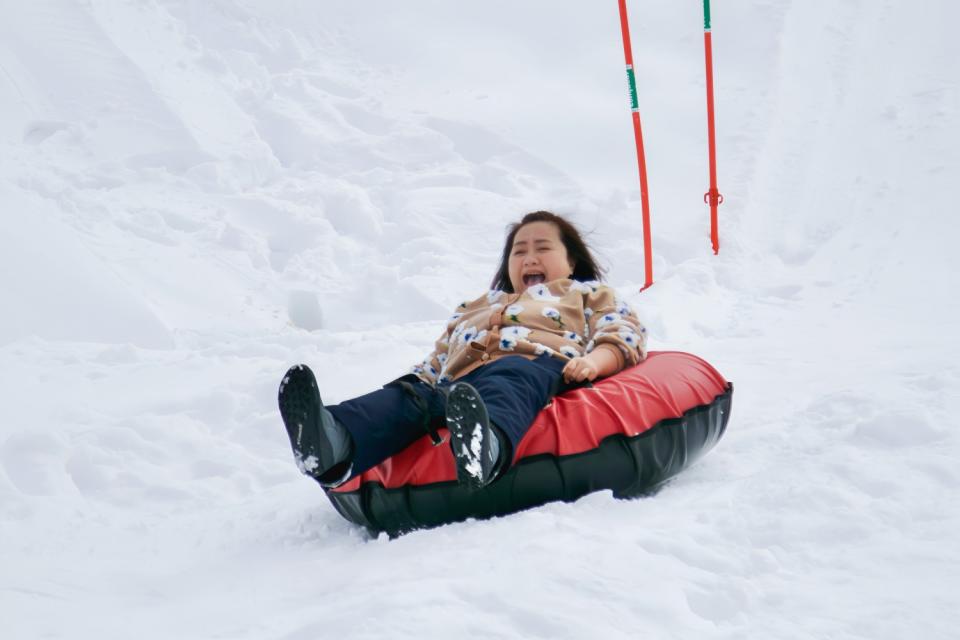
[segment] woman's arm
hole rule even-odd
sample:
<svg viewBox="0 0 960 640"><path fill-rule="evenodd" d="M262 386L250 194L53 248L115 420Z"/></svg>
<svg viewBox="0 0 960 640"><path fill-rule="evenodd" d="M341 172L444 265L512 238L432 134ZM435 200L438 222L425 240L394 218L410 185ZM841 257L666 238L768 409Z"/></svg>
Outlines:
<svg viewBox="0 0 960 640"><path fill-rule="evenodd" d="M614 374L626 367L635 365L646 357L646 331L629 305L616 299L615 290L603 285L595 285L585 297L584 304L587 332L590 338L584 356L573 358L563 370L566 381L589 381Z"/></svg>
<svg viewBox="0 0 960 640"><path fill-rule="evenodd" d="M608 344L601 344L588 354L584 356L571 359L562 371L566 382L578 382L589 381L611 375L621 370L624 365L624 358L618 349Z"/></svg>

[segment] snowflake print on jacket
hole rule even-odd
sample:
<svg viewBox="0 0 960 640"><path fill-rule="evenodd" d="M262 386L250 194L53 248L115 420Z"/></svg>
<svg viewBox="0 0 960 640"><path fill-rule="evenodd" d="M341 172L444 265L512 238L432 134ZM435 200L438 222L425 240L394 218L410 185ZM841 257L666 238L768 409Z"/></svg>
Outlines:
<svg viewBox="0 0 960 640"><path fill-rule="evenodd" d="M544 307L542 311L542 315L556 322L559 329L563 329L564 325L562 317L559 311L552 307Z"/></svg>
<svg viewBox="0 0 960 640"><path fill-rule="evenodd" d="M559 348L560 353L568 358L573 358L581 356L581 352L577 349L568 345L565 345Z"/></svg>
<svg viewBox="0 0 960 640"><path fill-rule="evenodd" d="M519 315L523 313L524 309L523 305L517 304L512 304L506 308L505 313L510 320L515 323L520 324Z"/></svg>
<svg viewBox="0 0 960 640"><path fill-rule="evenodd" d="M527 289L526 294L535 299L544 301L555 302L560 300L560 297L554 295L546 284L540 284L535 286L534 286Z"/></svg>
<svg viewBox="0 0 960 640"><path fill-rule="evenodd" d="M526 340L532 330L525 327L517 326L519 327L507 327L502 330L500 336L500 349L507 351L513 351L520 340Z"/></svg>

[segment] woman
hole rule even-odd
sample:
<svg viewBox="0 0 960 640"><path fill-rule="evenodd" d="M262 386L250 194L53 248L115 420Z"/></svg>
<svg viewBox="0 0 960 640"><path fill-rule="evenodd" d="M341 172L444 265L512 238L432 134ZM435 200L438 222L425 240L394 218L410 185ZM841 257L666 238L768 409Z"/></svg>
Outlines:
<svg viewBox="0 0 960 640"><path fill-rule="evenodd" d="M407 375L374 392L324 408L311 370L303 364L289 369L280 386L279 406L299 469L326 487L335 487L387 459L429 432L434 444L442 444L436 428L446 425L460 483L479 489L503 473L512 462L512 454L541 409L565 389L616 373L645 359L646 332L628 305L618 300L613 290L599 283L603 273L575 227L562 216L538 210L510 227L492 289L475 300L459 304L432 352Z"/></svg>

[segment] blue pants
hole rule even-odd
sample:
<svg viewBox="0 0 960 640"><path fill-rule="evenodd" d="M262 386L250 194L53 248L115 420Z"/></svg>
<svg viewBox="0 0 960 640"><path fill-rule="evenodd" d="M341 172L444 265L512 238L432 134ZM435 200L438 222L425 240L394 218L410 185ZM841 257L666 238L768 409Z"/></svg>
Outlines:
<svg viewBox="0 0 960 640"><path fill-rule="evenodd" d="M553 396L572 387L563 383L562 374L565 361L545 355L532 360L519 356L506 356L480 367L452 383L446 382L434 387L412 376L402 378L423 401L420 405L396 380L381 389L327 408L348 431L353 439L354 451L352 476L358 475L399 452L427 433L424 427L424 418L434 428L445 425L446 392L452 384L461 381L470 383L477 389L485 403L491 422L507 439L501 442L508 465L512 460L512 454L538 414ZM426 407L427 417L420 407Z"/></svg>

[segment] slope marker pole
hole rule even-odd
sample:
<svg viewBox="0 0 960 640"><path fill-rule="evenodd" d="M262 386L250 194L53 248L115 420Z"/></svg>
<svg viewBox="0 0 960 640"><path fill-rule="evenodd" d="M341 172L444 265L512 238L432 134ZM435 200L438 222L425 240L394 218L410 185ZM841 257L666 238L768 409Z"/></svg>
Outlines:
<svg viewBox="0 0 960 640"><path fill-rule="evenodd" d="M710 0L703 0L704 20L704 36L706 81L708 132L709 176L710 184L709 189L704 195L704 202L710 206L712 248L715 255L719 253L718 207L723 201L723 196L719 192L717 184L716 150L714 112L714 95L713 78Z"/></svg>
<svg viewBox="0 0 960 640"><path fill-rule="evenodd" d="M636 144L639 173L643 228L644 244L645 281L642 291L650 287L653 283L652 254L652 244L650 226L650 217L646 167L635 77L626 5L626 0L619 0L619 9L622 35L631 104L632 118Z"/></svg>

